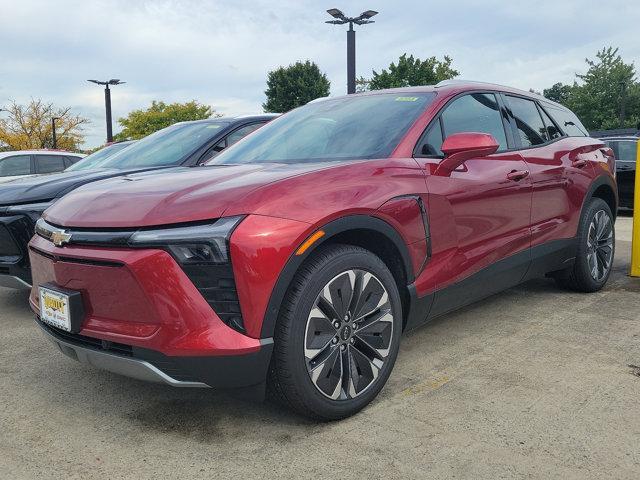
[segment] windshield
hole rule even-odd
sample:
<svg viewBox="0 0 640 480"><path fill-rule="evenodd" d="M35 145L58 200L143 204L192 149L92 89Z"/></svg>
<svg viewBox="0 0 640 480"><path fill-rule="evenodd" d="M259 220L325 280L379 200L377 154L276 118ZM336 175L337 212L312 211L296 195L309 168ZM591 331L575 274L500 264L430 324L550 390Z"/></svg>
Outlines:
<svg viewBox="0 0 640 480"><path fill-rule="evenodd" d="M138 141L134 144L99 163L95 168L105 168L122 169L179 165L198 149L205 145L227 126L229 122L217 121L215 122L205 122L176 124L158 131Z"/></svg>
<svg viewBox="0 0 640 480"><path fill-rule="evenodd" d="M123 142L110 145L103 148L89 155L73 165L66 169L66 171L89 170L97 167L97 165L133 143L130 141L128 142Z"/></svg>
<svg viewBox="0 0 640 480"><path fill-rule="evenodd" d="M347 97L329 100L323 100L300 107L269 123L210 161L207 165L270 162L284 163L381 158L388 156L409 128L435 97L435 93L401 94L381 94Z"/></svg>

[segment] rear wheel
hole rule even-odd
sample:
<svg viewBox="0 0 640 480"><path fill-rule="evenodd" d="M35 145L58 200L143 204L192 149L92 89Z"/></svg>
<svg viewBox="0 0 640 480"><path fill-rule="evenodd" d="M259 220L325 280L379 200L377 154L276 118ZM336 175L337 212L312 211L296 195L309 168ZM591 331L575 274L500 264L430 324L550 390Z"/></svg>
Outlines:
<svg viewBox="0 0 640 480"><path fill-rule="evenodd" d="M320 250L301 268L293 282L283 304L274 335L274 354L270 374L270 388L279 400L303 415L322 420L334 420L352 415L368 404L382 389L394 365L398 350L402 324L400 298L394 278L384 263L372 253L359 247L344 245L336 245Z"/></svg>
<svg viewBox="0 0 640 480"><path fill-rule="evenodd" d="M563 287L582 292L594 292L600 290L606 283L610 275L615 251L615 233L612 213L607 203L599 198L592 198L586 207L581 218L578 234L578 246L576 258L574 265L568 276L557 279L558 283Z"/></svg>

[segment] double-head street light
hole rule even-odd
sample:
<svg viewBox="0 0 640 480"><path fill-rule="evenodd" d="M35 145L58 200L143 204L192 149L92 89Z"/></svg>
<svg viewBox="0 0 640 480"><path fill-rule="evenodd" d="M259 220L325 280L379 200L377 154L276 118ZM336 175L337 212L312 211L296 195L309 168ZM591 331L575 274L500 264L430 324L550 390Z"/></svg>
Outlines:
<svg viewBox="0 0 640 480"><path fill-rule="evenodd" d="M342 11L336 8L333 8L326 11L335 19L324 22L330 24L349 24L349 29L347 32L347 94L355 93L356 75L355 70L355 32L353 28L353 24L362 25L371 23L375 23L371 18L379 13L372 10L368 10L355 17L346 17Z"/></svg>
<svg viewBox="0 0 640 480"><path fill-rule="evenodd" d="M113 142L112 127L111 106L111 102L109 85L118 85L126 83L118 79L111 79L107 81L89 80L88 81L96 84L105 86L105 108L106 112L107 134L107 142Z"/></svg>

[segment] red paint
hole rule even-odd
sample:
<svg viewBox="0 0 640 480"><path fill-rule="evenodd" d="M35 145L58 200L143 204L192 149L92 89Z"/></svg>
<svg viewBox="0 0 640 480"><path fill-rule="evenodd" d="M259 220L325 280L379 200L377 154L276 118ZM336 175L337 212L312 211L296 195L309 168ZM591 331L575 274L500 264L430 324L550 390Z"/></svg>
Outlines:
<svg viewBox="0 0 640 480"><path fill-rule="evenodd" d="M83 186L59 201L44 214L47 221L64 227L113 228L152 226L212 219L223 216L248 215L230 237L230 254L246 332L246 336L224 325L172 258L165 251L104 248L57 247L37 236L30 244L49 255L123 263L119 268L52 260L32 251L34 286L47 281L82 292L88 317L80 334L154 349L170 355L231 355L259 350L259 339L268 302L284 266L307 237L331 221L353 214L374 216L390 224L405 242L416 277L415 284L418 297L456 282L497 261L547 241L574 237L585 193L598 175L612 177L613 161L599 141L587 138L565 138L543 147L494 154L495 141L489 135L468 133L449 137L444 146L451 156L465 155L455 168L442 170L440 158L412 158L414 147L431 119L455 95L480 88L476 85L455 85L436 89L436 99L410 128L389 158L350 162L289 165L269 164L179 169L166 173L112 179ZM431 257L422 271L427 250L421 213L413 195L423 199L429 216ZM30 300L35 311L38 307L35 292Z"/></svg>

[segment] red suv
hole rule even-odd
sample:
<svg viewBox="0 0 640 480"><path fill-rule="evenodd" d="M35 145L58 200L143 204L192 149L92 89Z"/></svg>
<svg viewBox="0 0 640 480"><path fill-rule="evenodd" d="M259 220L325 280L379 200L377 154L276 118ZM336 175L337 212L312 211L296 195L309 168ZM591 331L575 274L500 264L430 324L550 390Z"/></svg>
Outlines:
<svg viewBox="0 0 640 480"><path fill-rule="evenodd" d="M402 332L462 306L537 276L552 276L559 284L585 293L600 290L609 278L614 252L614 222L617 203L613 154L601 141L589 138L578 118L568 109L528 92L488 84L448 82L432 87L404 88L315 101L276 119L202 167L129 175L89 184L65 196L46 211L29 246L34 283L30 303L44 332L68 357L139 379L160 381L170 385L245 389L262 395L266 388L294 410L318 419L339 419L355 413L377 396L389 376L397 356Z"/></svg>

